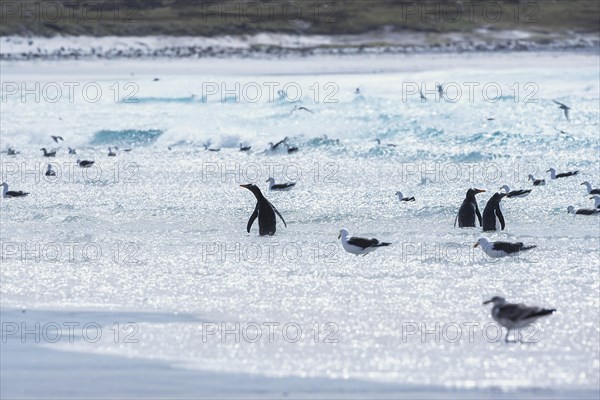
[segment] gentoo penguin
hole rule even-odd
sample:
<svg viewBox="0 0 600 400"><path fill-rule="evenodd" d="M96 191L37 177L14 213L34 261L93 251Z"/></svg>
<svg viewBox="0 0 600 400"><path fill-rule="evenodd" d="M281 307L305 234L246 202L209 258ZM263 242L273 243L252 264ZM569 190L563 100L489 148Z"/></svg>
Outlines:
<svg viewBox="0 0 600 400"><path fill-rule="evenodd" d="M480 227L482 224L482 217L475 197L477 194L485 192L485 190L471 188L467 192L466 197L462 204L456 217L454 226L456 226L456 222L458 221L459 227L476 227L476 216L479 221Z"/></svg>
<svg viewBox="0 0 600 400"><path fill-rule="evenodd" d="M246 184L241 186L251 191L255 195L257 202L255 209L250 218L247 225L247 232L249 233L254 222L258 217L259 229L259 234L263 236L267 235L271 236L275 234L276 230L276 214L280 217L286 227L288 227L284 219L274 206L265 198L258 187L253 184Z"/></svg>
<svg viewBox="0 0 600 400"><path fill-rule="evenodd" d="M108 147L108 156L111 157L115 157L117 154L113 151L111 147Z"/></svg>
<svg viewBox="0 0 600 400"><path fill-rule="evenodd" d="M483 215L483 231L494 231L498 230L498 222L500 225L501 230L505 230L505 221L500 208L500 203L503 197L507 195L504 193L495 193L490 199L487 204L484 210Z"/></svg>
<svg viewBox="0 0 600 400"><path fill-rule="evenodd" d="M27 196L29 194L28 192L18 191L9 191L8 188L8 184L4 182L0 186L4 187L3 188L3 198L23 197Z"/></svg>
<svg viewBox="0 0 600 400"><path fill-rule="evenodd" d="M528 325L535 322L538 318L549 315L556 311L555 309L545 309L537 307L530 307L523 304L515 304L507 303L503 297L495 296L493 298L483 303L483 306L493 302L492 315L493 319L508 330L505 338L505 342L509 342L508 337L511 330L517 330L517 332Z"/></svg>

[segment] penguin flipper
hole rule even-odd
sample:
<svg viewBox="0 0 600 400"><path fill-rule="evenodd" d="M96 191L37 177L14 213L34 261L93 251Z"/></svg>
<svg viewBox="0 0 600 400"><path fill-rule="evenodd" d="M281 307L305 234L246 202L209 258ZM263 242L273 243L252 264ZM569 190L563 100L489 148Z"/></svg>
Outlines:
<svg viewBox="0 0 600 400"><path fill-rule="evenodd" d="M458 220L458 213L455 218L454 226L455 228Z"/></svg>
<svg viewBox="0 0 600 400"><path fill-rule="evenodd" d="M505 221L502 213L499 207L498 207L496 211L496 214L500 222L501 226L501 230L504 230L505 228Z"/></svg>
<svg viewBox="0 0 600 400"><path fill-rule="evenodd" d="M247 232L250 233L250 230L254 222L258 216L258 203L254 211L250 217L248 221L247 228Z"/></svg>
<svg viewBox="0 0 600 400"><path fill-rule="evenodd" d="M479 221L480 227L483 226L482 221L482 217L478 207L476 203L476 214Z"/></svg>
<svg viewBox="0 0 600 400"><path fill-rule="evenodd" d="M279 217L283 222L285 227L287 228L287 225L284 219L277 209L271 204L272 208L274 211Z"/></svg>

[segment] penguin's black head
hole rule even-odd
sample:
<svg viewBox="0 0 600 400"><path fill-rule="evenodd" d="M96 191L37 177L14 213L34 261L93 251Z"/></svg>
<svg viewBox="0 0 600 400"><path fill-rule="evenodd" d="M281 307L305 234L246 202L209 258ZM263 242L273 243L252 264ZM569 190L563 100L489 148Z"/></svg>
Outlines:
<svg viewBox="0 0 600 400"><path fill-rule="evenodd" d="M246 185L241 185L239 186L247 189L251 191L257 198L261 198L262 196L262 194L259 188L254 184L244 184Z"/></svg>
<svg viewBox="0 0 600 400"><path fill-rule="evenodd" d="M481 193L486 192L485 190L481 189L472 188L467 191L467 197L473 197L477 194Z"/></svg>

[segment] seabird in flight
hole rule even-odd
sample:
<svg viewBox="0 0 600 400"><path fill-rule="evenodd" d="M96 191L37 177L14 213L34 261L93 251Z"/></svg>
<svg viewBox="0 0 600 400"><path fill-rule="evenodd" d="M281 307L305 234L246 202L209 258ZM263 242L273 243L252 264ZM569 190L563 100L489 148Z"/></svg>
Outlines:
<svg viewBox="0 0 600 400"><path fill-rule="evenodd" d="M480 238L477 242L473 247L481 247L485 254L492 258L501 258L509 256L517 256L520 252L530 250L538 247L534 245L526 246L521 242L514 243L501 241L491 242L484 238Z"/></svg>
<svg viewBox="0 0 600 400"><path fill-rule="evenodd" d="M519 190L511 191L509 185L505 185L500 188L504 190L507 198L512 198L525 197L529 195L532 191L533 190Z"/></svg>
<svg viewBox="0 0 600 400"><path fill-rule="evenodd" d="M51 135L51 137L57 144L59 141L63 141L64 139L60 136L55 136Z"/></svg>
<svg viewBox="0 0 600 400"><path fill-rule="evenodd" d="M0 186L4 187L3 188L3 198L23 197L27 196L29 194L28 192L18 191L9 191L8 188L8 184L4 182Z"/></svg>
<svg viewBox="0 0 600 400"><path fill-rule="evenodd" d="M312 114L314 114L314 112L307 108L303 106L297 106L296 104L292 110L290 114L291 114L297 111L304 111L308 112Z"/></svg>
<svg viewBox="0 0 600 400"><path fill-rule="evenodd" d="M482 304L486 305L493 302L492 315L494 320L507 329L507 333L505 338L505 342L508 342L509 332L516 329L520 339L520 336L519 330L526 327L534 322L541 317L550 315L557 310L553 309L545 309L537 307L530 307L523 304L517 304L507 303L503 297L495 296Z"/></svg>
<svg viewBox="0 0 600 400"><path fill-rule="evenodd" d="M570 118L569 113L570 107L562 103L555 100L553 100L554 103L558 105L561 110L563 110L565 116L568 122L569 121L570 123Z"/></svg>
<svg viewBox="0 0 600 400"><path fill-rule="evenodd" d="M348 237L349 233L347 229L341 229L338 237L341 241L343 247L346 252L357 255L365 255L375 250L380 247L383 247L391 245L391 243L380 242L374 238L369 239L357 237Z"/></svg>
<svg viewBox="0 0 600 400"><path fill-rule="evenodd" d="M293 188L296 184L297 183L291 182L280 184L276 184L274 178L270 177L266 182L270 183L269 184L269 190L274 191L287 191Z"/></svg>
<svg viewBox="0 0 600 400"><path fill-rule="evenodd" d="M73 148L68 147L69 154L71 155L75 155L76 154L76 150L77 149Z"/></svg>

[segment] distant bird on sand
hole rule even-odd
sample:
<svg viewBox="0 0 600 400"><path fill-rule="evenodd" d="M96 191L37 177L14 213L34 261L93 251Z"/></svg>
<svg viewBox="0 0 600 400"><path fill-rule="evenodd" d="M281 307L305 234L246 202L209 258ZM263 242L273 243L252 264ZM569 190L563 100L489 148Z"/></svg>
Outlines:
<svg viewBox="0 0 600 400"><path fill-rule="evenodd" d="M240 151L242 152L246 152L251 150L252 146L248 145L249 146L244 146L241 142L240 144Z"/></svg>
<svg viewBox="0 0 600 400"><path fill-rule="evenodd" d="M531 174L529 174L528 177L529 180L533 181L533 186L544 186L546 183L547 182L543 179L537 179Z"/></svg>
<svg viewBox="0 0 600 400"><path fill-rule="evenodd" d="M492 308L492 316L494 320L507 329L507 333L505 337L505 342L509 342L508 338L511 330L516 330L520 341L520 334L519 330L524 328L533 323L538 319L544 316L550 315L557 310L553 309L545 309L537 307L530 307L523 304L519 304L507 303L503 297L496 296L482 304L486 305L490 303L495 304Z"/></svg>
<svg viewBox="0 0 600 400"><path fill-rule="evenodd" d="M82 160L78 159L77 162L78 165L83 168L88 168L92 166L95 162L93 161L86 160Z"/></svg>
<svg viewBox="0 0 600 400"><path fill-rule="evenodd" d="M46 176L56 176L56 174L54 170L52 168L51 164L48 164L47 167L47 169L45 173Z"/></svg>
<svg viewBox="0 0 600 400"><path fill-rule="evenodd" d="M581 209L575 210L575 207L571 205L567 208L568 212L568 213L576 215L583 215L588 216L600 214L600 209L596 208L597 209Z"/></svg>
<svg viewBox="0 0 600 400"><path fill-rule="evenodd" d="M481 247L485 254L492 258L501 258L509 256L517 256L520 252L530 250L538 247L534 245L526 246L521 242L514 243L501 241L491 242L484 238L480 238L476 244L472 247Z"/></svg>
<svg viewBox="0 0 600 400"><path fill-rule="evenodd" d="M347 229L341 229L338 237L341 241L343 247L346 252L357 255L365 255L375 250L380 247L385 247L391 245L391 243L380 242L374 238L369 239L357 237L349 237L349 233Z"/></svg>
<svg viewBox="0 0 600 400"><path fill-rule="evenodd" d="M46 157L55 157L56 155L56 151L48 152L46 148L42 148L39 150L43 151L43 156Z"/></svg>
<svg viewBox="0 0 600 400"><path fill-rule="evenodd" d="M586 186L587 193L591 195L600 195L600 189L596 189L592 188L592 185L587 181L584 182L580 184Z"/></svg>
<svg viewBox="0 0 600 400"><path fill-rule="evenodd" d="M394 194L396 194L401 202L410 202L410 201L414 202L415 200L415 198L413 197L406 197L401 193L403 192L398 191Z"/></svg>
<svg viewBox="0 0 600 400"><path fill-rule="evenodd" d="M63 141L64 139L60 136L55 136L51 135L51 137L57 144L59 141Z"/></svg>
<svg viewBox="0 0 600 400"><path fill-rule="evenodd" d="M546 172L550 172L552 181L553 180L557 180L556 179L568 177L577 175L579 172L578 170L574 171L571 171L563 173L559 173L557 174L555 169L553 168L551 168L546 171Z"/></svg>
<svg viewBox="0 0 600 400"><path fill-rule="evenodd" d="M270 183L269 184L269 190L274 191L287 191L293 188L293 187L297 184L293 182L289 182L280 184L276 184L274 178L270 177L266 182Z"/></svg>
<svg viewBox="0 0 600 400"><path fill-rule="evenodd" d="M466 196L461 205L458 213L455 219L454 225L456 228L457 221L460 228L467 227L476 227L476 218L477 218L481 227L482 223L482 218L481 214L479 210L477 201L475 197L477 194L485 192L485 190L472 188L467 191Z"/></svg>
<svg viewBox="0 0 600 400"><path fill-rule="evenodd" d="M21 191L9 191L8 188L8 184L5 182L0 185L1 186L3 187L3 198L7 198L24 197L28 195L29 193Z"/></svg>
<svg viewBox="0 0 600 400"><path fill-rule="evenodd" d="M511 191L509 185L505 185L500 188L500 189L505 191L506 197L508 198L512 198L525 197L529 195L532 191L533 190L519 190Z"/></svg>
<svg viewBox="0 0 600 400"><path fill-rule="evenodd" d="M553 100L554 103L558 105L561 110L563 110L565 116L568 122L569 121L570 123L570 119L569 112L571 108L564 104L555 100Z"/></svg>

